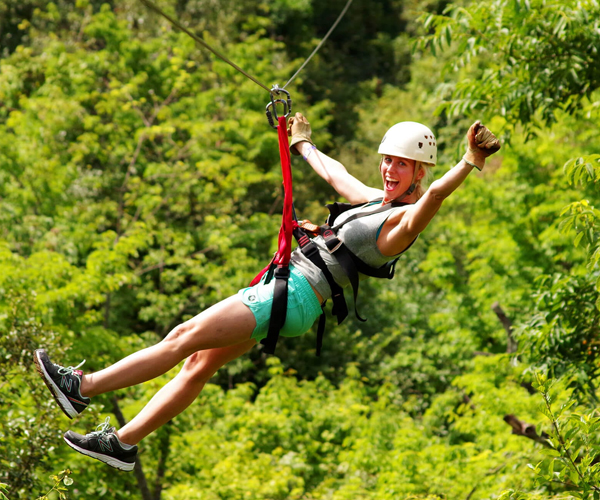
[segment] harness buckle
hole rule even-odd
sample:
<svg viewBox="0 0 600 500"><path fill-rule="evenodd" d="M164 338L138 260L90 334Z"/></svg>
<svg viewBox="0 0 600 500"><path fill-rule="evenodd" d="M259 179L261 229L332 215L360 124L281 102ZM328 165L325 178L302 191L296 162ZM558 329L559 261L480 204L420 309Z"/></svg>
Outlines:
<svg viewBox="0 0 600 500"><path fill-rule="evenodd" d="M332 248L331 249L328 245L327 247L329 252L332 254L335 252L342 246L343 242L340 240L338 240L338 243Z"/></svg>
<svg viewBox="0 0 600 500"><path fill-rule="evenodd" d="M283 104L283 115L286 119L290 115L292 107L292 100L289 92L275 84L274 84L270 92L271 101L265 106L265 112L270 125L272 128L277 129L278 116L277 111L277 104Z"/></svg>
<svg viewBox="0 0 600 500"><path fill-rule="evenodd" d="M398 261L398 259L397 259L393 261L389 267L389 273L387 277L388 279L392 280L395 274L396 265Z"/></svg>
<svg viewBox="0 0 600 500"><path fill-rule="evenodd" d="M328 228L322 231L322 235L325 241L328 250L332 255L336 251L341 247L343 243L330 228Z"/></svg>
<svg viewBox="0 0 600 500"><path fill-rule="evenodd" d="M306 232L307 232L315 236L319 235L320 231L320 226L316 226L318 225L312 223L308 220L302 220L298 222L298 226Z"/></svg>
<svg viewBox="0 0 600 500"><path fill-rule="evenodd" d="M274 277L277 279L283 279L287 280L289 278L290 274L290 270L288 266L277 266L277 267L274 272Z"/></svg>

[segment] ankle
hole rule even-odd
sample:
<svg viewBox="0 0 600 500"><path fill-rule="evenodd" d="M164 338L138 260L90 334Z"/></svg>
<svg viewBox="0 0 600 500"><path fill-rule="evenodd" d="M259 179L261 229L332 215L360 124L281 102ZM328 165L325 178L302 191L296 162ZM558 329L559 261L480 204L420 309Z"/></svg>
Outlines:
<svg viewBox="0 0 600 500"><path fill-rule="evenodd" d="M83 397L87 397L89 398L97 395L93 393L93 385L90 379L90 375L82 375L80 381L79 393Z"/></svg>
<svg viewBox="0 0 600 500"><path fill-rule="evenodd" d="M122 429L118 431L115 431L115 434L118 439L120 443L126 447L131 447L135 446L139 443L138 442L130 436L127 436L127 434L122 432Z"/></svg>

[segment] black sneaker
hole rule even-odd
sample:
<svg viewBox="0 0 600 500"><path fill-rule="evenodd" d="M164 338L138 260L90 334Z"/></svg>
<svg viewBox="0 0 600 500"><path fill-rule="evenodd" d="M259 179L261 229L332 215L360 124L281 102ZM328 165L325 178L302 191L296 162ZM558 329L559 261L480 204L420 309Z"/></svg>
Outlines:
<svg viewBox="0 0 600 500"><path fill-rule="evenodd" d="M81 435L71 431L67 431L64 435L65 442L72 448L80 453L101 461L112 467L125 471L130 471L134 468L138 447L134 445L127 445L121 442L115 433L115 428L109 426L110 417L107 417L104 423L99 425L96 431L86 435Z"/></svg>
<svg viewBox="0 0 600 500"><path fill-rule="evenodd" d="M50 362L47 352L43 349L37 349L34 354L34 361L40 375L52 393L56 401L65 414L71 419L83 411L90 404L90 398L84 397L80 394L81 378L83 372L77 369L85 363L85 360L76 367L63 367Z"/></svg>

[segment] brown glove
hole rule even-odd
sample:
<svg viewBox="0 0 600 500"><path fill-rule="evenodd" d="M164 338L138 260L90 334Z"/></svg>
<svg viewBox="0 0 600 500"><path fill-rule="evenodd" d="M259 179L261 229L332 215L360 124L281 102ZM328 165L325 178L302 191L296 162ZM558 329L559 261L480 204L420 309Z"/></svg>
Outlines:
<svg viewBox="0 0 600 500"><path fill-rule="evenodd" d="M501 144L494 134L478 121L471 126L467 135L468 143L468 149L463 158L467 163L481 171L481 167L477 165L485 163L485 159L496 152L501 148Z"/></svg>
<svg viewBox="0 0 600 500"><path fill-rule="evenodd" d="M481 124L479 126L476 130L476 137L477 147L489 153L485 156L489 156L497 151L502 147L499 141L496 137L488 128Z"/></svg>
<svg viewBox="0 0 600 500"><path fill-rule="evenodd" d="M296 113L294 117L290 117L288 121L288 134L291 138L290 143L290 152L295 155L300 155L300 153L295 146L297 144L304 141L308 142L312 145L314 145L310 138L312 133L310 125L306 118L300 113Z"/></svg>
<svg viewBox="0 0 600 500"><path fill-rule="evenodd" d="M473 124L468 134L468 151L478 156L481 156L485 158L491 155L499 150L501 146L499 141L493 133L488 129L478 121Z"/></svg>

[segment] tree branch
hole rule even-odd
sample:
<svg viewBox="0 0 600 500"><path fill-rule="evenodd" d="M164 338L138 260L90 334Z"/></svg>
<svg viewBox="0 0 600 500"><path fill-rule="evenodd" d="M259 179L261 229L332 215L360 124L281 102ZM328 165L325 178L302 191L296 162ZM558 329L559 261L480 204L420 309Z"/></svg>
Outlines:
<svg viewBox="0 0 600 500"><path fill-rule="evenodd" d="M134 467L134 472L141 494L143 500L154 500L150 492L146 478L139 455L137 455ZM113 395L111 399L113 407L113 412L120 426L122 427L126 425L126 421L119 405L117 397Z"/></svg>
<svg viewBox="0 0 600 500"><path fill-rule="evenodd" d="M163 485L162 482L167 469L166 465L168 457L170 453L170 441L172 430L172 421L168 421L163 428L163 432L159 440L159 450L160 454L158 462L157 469L154 491L154 500L160 500Z"/></svg>
<svg viewBox="0 0 600 500"><path fill-rule="evenodd" d="M512 434L522 436L537 442L548 448L554 449L548 438L550 437L544 432L542 432L542 436L538 435L536 430L535 425L522 421L512 414L503 416L504 421L512 427Z"/></svg>
<svg viewBox="0 0 600 500"><path fill-rule="evenodd" d="M495 302L491 308L495 313L502 324L506 332L507 336L507 348L506 352L509 354L516 353L518 346L512 334L513 326L512 320L509 319L506 315L498 302Z"/></svg>

